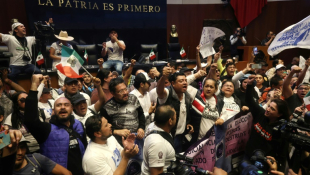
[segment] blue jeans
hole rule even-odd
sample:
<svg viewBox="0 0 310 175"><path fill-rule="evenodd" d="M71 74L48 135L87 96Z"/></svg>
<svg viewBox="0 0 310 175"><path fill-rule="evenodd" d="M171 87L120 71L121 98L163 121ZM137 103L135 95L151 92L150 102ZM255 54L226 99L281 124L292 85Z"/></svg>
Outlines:
<svg viewBox="0 0 310 175"><path fill-rule="evenodd" d="M104 67L102 68L111 69L113 66L115 69L119 74L120 75L122 75L122 72L123 62L118 60L109 60L105 62L104 62L102 66Z"/></svg>
<svg viewBox="0 0 310 175"><path fill-rule="evenodd" d="M18 75L24 73L29 75L36 74L40 74L41 72L41 70L34 65L32 64L28 64L24 66L18 66L10 65L9 67L11 71L8 75L8 78L13 81L16 82L17 82L17 79L16 79Z"/></svg>

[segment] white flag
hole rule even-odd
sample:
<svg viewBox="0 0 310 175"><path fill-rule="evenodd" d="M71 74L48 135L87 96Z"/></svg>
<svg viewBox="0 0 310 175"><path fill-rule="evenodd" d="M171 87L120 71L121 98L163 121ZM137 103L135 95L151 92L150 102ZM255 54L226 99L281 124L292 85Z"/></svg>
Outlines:
<svg viewBox="0 0 310 175"><path fill-rule="evenodd" d="M309 49L310 47L310 16L308 16L308 17L297 23L288 27L278 34L276 36L271 44L268 49L268 54L272 56L276 55L282 51L287 49L294 48L304 48Z"/></svg>

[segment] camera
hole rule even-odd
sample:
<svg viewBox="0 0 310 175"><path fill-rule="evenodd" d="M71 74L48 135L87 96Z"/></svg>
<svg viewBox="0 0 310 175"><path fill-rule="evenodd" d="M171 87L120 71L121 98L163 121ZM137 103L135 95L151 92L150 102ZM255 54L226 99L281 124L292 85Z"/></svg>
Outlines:
<svg viewBox="0 0 310 175"><path fill-rule="evenodd" d="M239 36L245 36L246 34L245 30L244 29L241 29L237 30L237 31L236 35Z"/></svg>
<svg viewBox="0 0 310 175"><path fill-rule="evenodd" d="M34 22L35 30L35 35L36 39L39 39L46 40L46 39L54 34L54 29L50 26L49 26L45 24L41 22L43 21L37 21L39 22Z"/></svg>
<svg viewBox="0 0 310 175"><path fill-rule="evenodd" d="M205 175L209 174L209 172L208 170L204 170L200 168L199 169L197 165L193 165L193 159L184 155L176 154L175 157L176 157L176 161L171 161L171 163L169 167L167 169L167 173L163 173L160 175ZM194 170L191 168L194 167Z"/></svg>
<svg viewBox="0 0 310 175"><path fill-rule="evenodd" d="M274 161L272 159L268 158L266 158L265 153L261 150L255 150L252 155L250 159L250 161L244 161L240 164L240 168L239 169L241 173L241 175L261 175L268 174L269 166L267 162L268 159L273 165Z"/></svg>

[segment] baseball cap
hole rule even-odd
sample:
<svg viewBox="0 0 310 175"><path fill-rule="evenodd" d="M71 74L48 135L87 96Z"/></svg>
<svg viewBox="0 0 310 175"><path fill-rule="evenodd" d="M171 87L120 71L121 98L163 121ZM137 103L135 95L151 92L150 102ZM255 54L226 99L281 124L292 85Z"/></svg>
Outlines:
<svg viewBox="0 0 310 175"><path fill-rule="evenodd" d="M150 83L154 81L155 80L153 80L148 76L146 72L142 72L142 73L137 74L137 76L136 76L134 81L140 83L145 83L146 82L150 84Z"/></svg>
<svg viewBox="0 0 310 175"><path fill-rule="evenodd" d="M276 71L277 70L281 68L286 68L284 65L280 64L279 63L276 67Z"/></svg>
<svg viewBox="0 0 310 175"><path fill-rule="evenodd" d="M238 80L240 81L244 81L242 80L248 79L251 74L246 74L240 79Z"/></svg>
<svg viewBox="0 0 310 175"><path fill-rule="evenodd" d="M12 25L12 33L14 33L14 29L19 26L24 24L18 22L13 24Z"/></svg>
<svg viewBox="0 0 310 175"><path fill-rule="evenodd" d="M23 135L19 143L25 142L26 143L30 143L30 141L26 140L24 136Z"/></svg>
<svg viewBox="0 0 310 175"><path fill-rule="evenodd" d="M82 101L86 101L86 100L84 96L80 94L78 94L74 95L71 99L71 101L73 104L74 105Z"/></svg>
<svg viewBox="0 0 310 175"><path fill-rule="evenodd" d="M64 81L64 84L68 84L73 82L77 82L79 81L75 78L66 77Z"/></svg>
<svg viewBox="0 0 310 175"><path fill-rule="evenodd" d="M192 71L194 69L190 69L186 67L182 67L179 72L182 73L189 71Z"/></svg>
<svg viewBox="0 0 310 175"><path fill-rule="evenodd" d="M128 69L130 65L128 64L123 64L122 69L123 70L124 70Z"/></svg>

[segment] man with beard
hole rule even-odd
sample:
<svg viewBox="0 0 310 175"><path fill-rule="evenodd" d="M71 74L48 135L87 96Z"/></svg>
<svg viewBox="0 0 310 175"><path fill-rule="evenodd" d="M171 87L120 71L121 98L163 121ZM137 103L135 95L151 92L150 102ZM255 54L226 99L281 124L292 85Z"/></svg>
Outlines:
<svg viewBox="0 0 310 175"><path fill-rule="evenodd" d="M102 116L90 116L86 121L86 131L87 135L91 140L85 152L83 159L83 168L86 173L92 175L114 175L125 174L125 173L129 159L136 155L139 151L138 145L135 145L135 134L130 134L125 141L122 137L122 141L124 148L120 145L112 134L111 124Z"/></svg>
<svg viewBox="0 0 310 175"><path fill-rule="evenodd" d="M137 133L137 139L142 139L144 136L145 122L145 118L143 110L136 96L132 94L129 94L123 79L119 77L111 80L109 85L109 89L113 96L113 98L108 101L103 107L99 113L109 121L107 122L112 124L113 131L113 135L122 146L122 137L128 137L132 133Z"/></svg>
<svg viewBox="0 0 310 175"><path fill-rule="evenodd" d="M84 175L82 167L82 158L87 144L83 126L81 122L75 119L72 113L72 105L68 99L64 97L59 98L55 101L54 108L54 113L56 114L51 117L50 123L40 122L38 114L38 109L37 88L44 76L40 75L33 75L32 82L28 97L26 98L25 111L25 120L24 122L28 130L32 133L33 137L37 140L40 145L41 153L42 154L47 157L66 168L70 171L75 175Z"/></svg>
<svg viewBox="0 0 310 175"><path fill-rule="evenodd" d="M25 26L21 23L17 22L17 23L12 24L12 29L13 35L3 34L0 33L0 42L2 42L7 45L9 50L13 55L14 56L10 58L10 65L11 73L9 74L9 78L15 82L17 81L16 78L19 74L24 73L29 74L36 73L40 73L41 71L35 65L31 64L32 51L32 47L35 43L35 38L34 36L30 36L26 37L26 30Z"/></svg>
<svg viewBox="0 0 310 175"><path fill-rule="evenodd" d="M175 73L171 75L172 70L169 66L163 68L162 76L158 82L157 88L158 100L158 104L169 104L175 109L177 118L176 120L177 124L172 130L171 133L174 138L174 142L175 148L176 153L179 153L183 151L183 143L185 134L191 134L195 131L193 127L190 123L190 110L192 99L191 97L196 95L196 92L193 91L194 94L190 94L187 90L188 83L186 77L183 73ZM165 81L168 77L171 84L170 88L165 88Z"/></svg>
<svg viewBox="0 0 310 175"><path fill-rule="evenodd" d="M286 78L283 83L283 89L282 93L285 100L289 105L290 112L293 113L295 110L295 108L301 106L304 102L304 100L303 99L308 92L310 87L308 83L296 84L297 88L297 94L294 94L292 89L291 88L290 83L292 78L295 73L297 73L301 72L302 69L296 66L295 66ZM308 69L310 62L310 60L308 59L305 64L304 72L306 72ZM298 79L302 79L305 77L300 75Z"/></svg>
<svg viewBox="0 0 310 175"><path fill-rule="evenodd" d="M78 89L78 80L75 78L66 77L64 81L64 85L65 91L63 94L59 95L59 96L56 100L62 97L65 97L71 101L72 97L75 95L80 94L84 96L87 102L88 107L89 106L91 105L91 101L89 95L85 94L87 93L79 92Z"/></svg>
<svg viewBox="0 0 310 175"><path fill-rule="evenodd" d="M70 171L46 157L38 153L28 154L26 155L28 149L27 142L28 142L23 136L18 145L18 146L16 154L16 158L14 168L13 175L26 175L30 174L35 175L39 175L43 173L48 174L52 173L50 174L72 175Z"/></svg>

